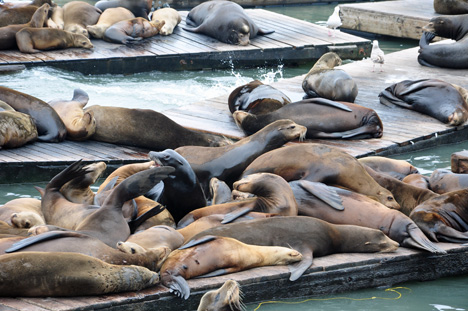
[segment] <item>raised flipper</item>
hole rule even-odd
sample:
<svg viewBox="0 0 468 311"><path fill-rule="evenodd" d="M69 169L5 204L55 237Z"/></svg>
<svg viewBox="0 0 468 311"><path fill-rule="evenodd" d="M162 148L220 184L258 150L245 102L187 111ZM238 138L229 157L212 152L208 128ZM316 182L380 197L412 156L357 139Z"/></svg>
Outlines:
<svg viewBox="0 0 468 311"><path fill-rule="evenodd" d="M229 213L225 215L222 221L221 220L221 224L225 224L229 223L242 216L252 211L252 208L250 207L244 207Z"/></svg>
<svg viewBox="0 0 468 311"><path fill-rule="evenodd" d="M181 298L185 299L186 301L190 296L190 288L187 282L182 276L178 275L173 275L175 276L171 276L171 281L172 281L169 286L170 292Z"/></svg>
<svg viewBox="0 0 468 311"><path fill-rule="evenodd" d="M412 247L438 254L446 254L446 251L440 248L430 241L419 228L415 223L408 223L406 230L409 236L402 241L401 246L408 247Z"/></svg>
<svg viewBox="0 0 468 311"><path fill-rule="evenodd" d="M423 33L420 39L419 44L420 48L423 48L429 46L429 45L436 36L434 33L430 32L423 32Z"/></svg>
<svg viewBox="0 0 468 311"><path fill-rule="evenodd" d="M318 182L313 182L305 180L300 180L296 182L301 186L301 188L308 192L329 205L331 207L337 210L344 210L344 206L343 206L341 197L337 193L334 189L330 187L325 184Z"/></svg>
<svg viewBox="0 0 468 311"><path fill-rule="evenodd" d="M347 106L341 103L327 99L323 98L313 98L309 100L309 102L315 104L319 104L328 106L340 109L344 111L351 112L352 112L352 109L351 109Z"/></svg>
<svg viewBox="0 0 468 311"><path fill-rule="evenodd" d="M84 165L81 159L76 161L70 165L50 180L46 187L46 191L49 190L59 190L64 184L73 179L91 172L91 169L84 168Z"/></svg>
<svg viewBox="0 0 468 311"><path fill-rule="evenodd" d="M119 177L120 176L116 176L110 180L100 192L95 195L94 200L94 205L99 206L101 205L101 202L104 202L106 197L109 193L107 192L113 189Z"/></svg>
<svg viewBox="0 0 468 311"><path fill-rule="evenodd" d="M313 261L313 250L307 247L301 247L300 249L296 248L296 250L300 252L302 255L302 260L296 263L292 264L288 266L290 272L290 276L289 281L293 281L297 280L300 276L302 276L305 271L312 265Z"/></svg>
<svg viewBox="0 0 468 311"><path fill-rule="evenodd" d="M52 240L65 237L75 237L84 235L74 231L52 231L50 232L46 232L38 235L26 238L15 243L12 246L5 250L5 253L11 253L25 248L32 245L40 243L45 241Z"/></svg>
<svg viewBox="0 0 468 311"><path fill-rule="evenodd" d="M181 250L186 249L192 247L209 242L214 240L217 238L216 236L208 235L200 238L191 240L177 249Z"/></svg>
<svg viewBox="0 0 468 311"><path fill-rule="evenodd" d="M152 208L143 214L136 218L129 221L128 223L130 230L131 233L133 234L138 227L144 222L148 219L161 213L165 208L163 205L159 204L158 205Z"/></svg>

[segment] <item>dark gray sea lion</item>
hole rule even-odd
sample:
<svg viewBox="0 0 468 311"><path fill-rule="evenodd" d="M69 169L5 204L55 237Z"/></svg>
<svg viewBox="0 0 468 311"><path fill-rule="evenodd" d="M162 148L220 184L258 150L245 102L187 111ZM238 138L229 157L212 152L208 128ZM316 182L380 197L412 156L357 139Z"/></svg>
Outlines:
<svg viewBox="0 0 468 311"><path fill-rule="evenodd" d="M458 90L448 83L437 79L422 79L420 80L406 80L393 84L380 93L379 98L381 103L389 106L392 104L428 115L444 123L455 126L463 124L468 118L468 105Z"/></svg>
<svg viewBox="0 0 468 311"><path fill-rule="evenodd" d="M248 45L250 41L258 35L265 35L273 33L275 31L264 31L258 27L252 19L247 15L239 4L230 1L222 0L212 0L201 3L192 9L187 16L186 21L187 25L195 28L186 27L182 29L198 33L202 33L225 43L240 45Z"/></svg>
<svg viewBox="0 0 468 311"><path fill-rule="evenodd" d="M468 12L468 1L466 0L434 0L433 3L434 11L439 14L450 15L454 15L467 14Z"/></svg>
<svg viewBox="0 0 468 311"><path fill-rule="evenodd" d="M62 120L53 108L45 102L37 98L32 96L6 87L0 86L0 99L17 111L30 115L33 119L39 133L38 140L46 142L59 142L64 140L66 136L66 128Z"/></svg>
<svg viewBox="0 0 468 311"><path fill-rule="evenodd" d="M372 109L352 103L342 102L336 102L322 98L312 98L289 104L282 107L272 112L260 115L256 115L241 111L234 112L233 117L238 125L247 135L251 135L263 127L279 119L289 119L307 128L306 138L338 138L342 139L373 138L380 138L383 134L383 125L377 113Z"/></svg>
<svg viewBox="0 0 468 311"><path fill-rule="evenodd" d="M431 19L429 24L423 27L423 33L419 43L420 48L419 50L418 61L422 66L462 69L468 69L468 53L466 53L468 46L468 14L452 16L438 16ZM447 44L430 44L435 36L456 40L456 42Z"/></svg>
<svg viewBox="0 0 468 311"><path fill-rule="evenodd" d="M302 83L302 87L306 95L304 98L311 98L320 97L335 101L341 101L354 103L358 93L358 88L352 77L343 70L333 68L342 64L341 58L335 52L329 52L324 54L323 54L306 75Z"/></svg>
<svg viewBox="0 0 468 311"><path fill-rule="evenodd" d="M148 14L150 13L152 6L152 0L101 0L94 5L101 10L104 11L109 8L113 8L122 7L126 8L132 12L136 17L142 17L148 19Z"/></svg>
<svg viewBox="0 0 468 311"><path fill-rule="evenodd" d="M448 170L444 169L435 169L432 173L429 179L429 184L431 189L438 194L442 194L453 191L460 190L468 188L468 174L464 174L454 173Z"/></svg>
<svg viewBox="0 0 468 311"><path fill-rule="evenodd" d="M291 101L287 95L272 86L263 84L260 80L255 80L238 87L231 92L228 99L228 104L231 114L238 110L245 111L254 114L261 114L273 111L282 107L285 105L290 103Z"/></svg>

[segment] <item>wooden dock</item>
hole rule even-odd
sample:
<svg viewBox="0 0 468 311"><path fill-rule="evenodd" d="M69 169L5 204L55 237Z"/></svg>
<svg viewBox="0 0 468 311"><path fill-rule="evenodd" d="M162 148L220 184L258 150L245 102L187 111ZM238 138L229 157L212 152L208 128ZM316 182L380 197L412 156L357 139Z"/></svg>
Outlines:
<svg viewBox="0 0 468 311"><path fill-rule="evenodd" d="M49 51L33 54L22 53L18 51L0 51L0 65L50 66L81 72L85 74L100 74L104 73L117 74L159 70L197 70L213 68L229 68L235 66L249 67L269 65L290 64L301 64L315 60L328 51L335 51L342 57L348 59L362 59L362 52L369 53L371 46L370 41L356 36L340 32L334 37L328 36L328 31L325 27L261 9L248 9L246 11L259 27L266 30L276 30L272 35L255 37L248 46L239 46L222 43L217 40L201 34L192 33L181 29L186 26L185 21L188 11L180 11L182 20L172 35L164 36L158 35L127 46L93 39L94 49L90 50L76 48L61 50Z"/></svg>
<svg viewBox="0 0 468 311"><path fill-rule="evenodd" d="M348 3L353 1L345 0L232 0L240 5L245 8L254 7L272 6L291 5L309 5L313 4L336 3ZM203 0L165 0L160 3L166 3L170 5L170 7L178 9L190 9L203 2ZM157 7L158 4L158 0L154 2ZM361 2L363 1L357 0L353 0L357 2Z"/></svg>
<svg viewBox="0 0 468 311"><path fill-rule="evenodd" d="M370 2L351 4L340 4L340 14L343 24L341 28L355 31L372 33L375 34L392 36L402 38L406 38L420 40L422 33L422 27L426 25L432 17L440 15L433 10L433 0L401 0L397 1Z"/></svg>

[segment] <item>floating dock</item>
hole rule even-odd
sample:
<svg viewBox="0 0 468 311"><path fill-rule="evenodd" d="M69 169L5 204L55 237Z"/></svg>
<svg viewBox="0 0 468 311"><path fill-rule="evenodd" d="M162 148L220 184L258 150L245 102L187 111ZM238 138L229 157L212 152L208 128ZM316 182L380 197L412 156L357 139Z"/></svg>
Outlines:
<svg viewBox="0 0 468 311"><path fill-rule="evenodd" d="M266 36L258 36L251 40L251 44L244 46L226 44L207 36L186 31L181 28L186 26L185 21L188 11L180 11L182 22L177 26L172 35L166 36L158 35L129 45L115 44L93 39L94 49L90 50L76 48L43 52L32 54L22 53L18 51L0 51L0 65L23 65L27 67L38 66L52 66L68 70L77 71L87 74L122 74L158 70L162 71L189 70L196 70L216 68L229 68L233 66L248 67L283 64L287 65L300 64L316 60L323 54L329 51L337 52L343 59L362 59L363 55L370 52L371 45L369 40L341 32L337 32L336 37L328 36L328 28L262 9L249 9L245 12L252 18L259 27L265 30L274 30L275 32Z"/></svg>
<svg viewBox="0 0 468 311"><path fill-rule="evenodd" d="M422 27L428 24L429 21L432 17L440 15L434 12L433 4L433 0L401 0L399 1L393 1L371 2L351 4L340 4L340 16L342 20L342 29L347 29L355 31L372 33L375 34L392 36L402 38L406 38L420 40L422 33Z"/></svg>

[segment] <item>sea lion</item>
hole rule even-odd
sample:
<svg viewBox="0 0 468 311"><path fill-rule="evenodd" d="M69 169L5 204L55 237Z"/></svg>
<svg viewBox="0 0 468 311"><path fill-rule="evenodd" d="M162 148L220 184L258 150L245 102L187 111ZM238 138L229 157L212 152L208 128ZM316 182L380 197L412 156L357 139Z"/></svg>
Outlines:
<svg viewBox="0 0 468 311"><path fill-rule="evenodd" d="M418 187L424 189L430 189L429 180L429 178L421 174L415 173L417 174L411 174L407 176L402 179L402 182Z"/></svg>
<svg viewBox="0 0 468 311"><path fill-rule="evenodd" d="M302 88L306 94L304 98L311 98L320 97L335 101L341 101L354 103L355 99L358 94L358 88L352 77L343 70L333 68L342 64L342 60L335 52L329 52L324 54L323 54L306 75L302 83Z"/></svg>
<svg viewBox="0 0 468 311"><path fill-rule="evenodd" d="M255 38L258 35L265 35L273 33L275 31L265 31L259 28L251 18L247 16L242 7L238 4L230 1L222 0L210 0L202 3L194 7L188 14L186 20L187 25L194 28L185 27L182 29L197 33L202 33L225 43L245 46L249 44L251 39Z"/></svg>
<svg viewBox="0 0 468 311"><path fill-rule="evenodd" d="M363 195L343 189L334 187L330 187L341 198L344 209L340 210L330 207L330 205L317 198L314 193L318 190L314 187L320 187L319 191L324 192L323 187L324 184L311 182L306 180L291 181L290 184L299 207L299 214L317 218L335 224L342 224L362 226L380 230L393 240L397 242L402 246L424 250L429 252L442 254L447 252L430 242L424 234L410 218L399 211L387 208L382 204Z"/></svg>
<svg viewBox="0 0 468 311"><path fill-rule="evenodd" d="M468 189L463 189L446 193L426 201L416 207L409 216L429 238L434 241L444 241L454 243L468 243Z"/></svg>
<svg viewBox="0 0 468 311"><path fill-rule="evenodd" d="M297 216L297 204L288 184L282 177L275 174L265 173L259 173L246 176L233 184L233 188L238 191L247 192L255 195L254 197L222 204L207 206L193 211L189 213L178 222L178 228L182 228L202 217L214 214L226 214L222 223L227 223L251 211L288 216Z"/></svg>
<svg viewBox="0 0 468 311"><path fill-rule="evenodd" d="M468 188L468 174L464 174L454 173L449 170L443 169L437 169L432 172L429 181L430 189L435 192L439 194L443 194L449 192L463 189Z"/></svg>
<svg viewBox="0 0 468 311"><path fill-rule="evenodd" d="M33 198L18 198L9 201L0 207L0 220L4 221L10 225L17 228L30 228L37 225L45 225L45 220L41 208L41 201L37 199Z"/></svg>
<svg viewBox="0 0 468 311"><path fill-rule="evenodd" d="M439 14L448 15L454 15L467 14L468 12L468 1L466 0L434 0L433 3L434 11Z"/></svg>
<svg viewBox="0 0 468 311"><path fill-rule="evenodd" d="M450 84L444 81L436 79L421 79L419 80L405 80L391 85L379 94L380 103L388 106L394 105L416 111L430 116L442 122L454 126L462 125L468 118L468 103L466 103L459 91ZM456 58L452 54L451 58Z"/></svg>
<svg viewBox="0 0 468 311"><path fill-rule="evenodd" d="M161 8L161 9L154 10L152 14L151 19L153 22L160 21L164 21L164 25L162 27L159 31L159 34L166 36L172 34L175 27L180 23L182 19L180 15L175 9L171 8Z"/></svg>
<svg viewBox="0 0 468 311"><path fill-rule="evenodd" d="M110 8L124 7L129 10L133 13L135 17L142 17L148 19L148 14L150 13L152 6L152 1L148 0L102 0L95 3L95 6L104 12L106 10Z"/></svg>
<svg viewBox="0 0 468 311"><path fill-rule="evenodd" d="M2 273L0 277L0 295L6 297L47 297L70 296L101 295L129 291L137 291L158 284L159 278L158 273L153 272L146 268L137 266L112 265L90 256L73 253L22 252L0 256L0 269Z"/></svg>
<svg viewBox="0 0 468 311"><path fill-rule="evenodd" d="M63 49L70 48L79 48L92 49L93 46L89 39L84 35L71 33L60 29L44 28L37 29L37 28L26 27L16 33L16 40L20 51L24 53L37 53L43 50Z"/></svg>
<svg viewBox="0 0 468 311"><path fill-rule="evenodd" d="M49 28L51 28L64 29L63 10L64 9L60 6L57 5L52 8L52 13L49 19L47 20L47 24Z"/></svg>
<svg viewBox="0 0 468 311"><path fill-rule="evenodd" d="M254 114L261 114L270 112L278 109L291 102L290 98L285 94L272 86L263 84L260 80L255 80L238 87L231 92L228 99L228 104L230 112L233 113L239 110L245 111Z"/></svg>
<svg viewBox="0 0 468 311"><path fill-rule="evenodd" d="M243 173L241 177L260 172L270 172L281 176L287 181L303 179L341 186L373 198L390 208L399 209L399 205L395 200L392 194L386 189L382 187L367 173L365 169L356 158L343 151L338 148L321 144L307 143L288 146L268 152L260 156L249 165Z"/></svg>
<svg viewBox="0 0 468 311"><path fill-rule="evenodd" d="M0 86L0 100L5 102L15 110L27 114L31 116L37 128L39 141L48 142L59 142L64 140L66 135L66 128L56 111L45 102L37 98L32 96L6 87Z"/></svg>
<svg viewBox="0 0 468 311"><path fill-rule="evenodd" d="M157 164L163 166L169 166L174 168L174 172L170 173L170 178L163 180L164 185L160 194L154 199L166 207L173 217L175 222L178 222L189 212L207 205L205 194L197 177L189 162L183 156L171 149L167 149L160 152L150 151L148 157Z"/></svg>
<svg viewBox="0 0 468 311"><path fill-rule="evenodd" d="M83 108L88 103L89 97L87 93L80 89L75 89L72 100L55 99L48 102L60 116L66 127L67 131L67 139L81 141L85 140L94 134L96 127L96 121L90 112L84 112Z"/></svg>
<svg viewBox="0 0 468 311"><path fill-rule="evenodd" d="M184 236L173 228L168 226L161 225L157 226L154 226L145 230L130 235L126 241L120 241L117 243L117 247L120 251L131 254L136 254L143 253L151 249L164 247L172 251L180 247L184 242Z"/></svg>
<svg viewBox="0 0 468 311"><path fill-rule="evenodd" d="M32 142L36 141L38 137L38 133L36 125L33 119L30 115L14 110L11 106L0 100L0 149L5 148L16 148Z"/></svg>
<svg viewBox="0 0 468 311"><path fill-rule="evenodd" d="M71 33L84 35L85 37L89 38L88 30L85 28L89 25L95 25L98 21L102 11L96 7L86 2L82 1L72 1L66 3L63 7L63 16L64 26L63 30L71 32Z"/></svg>
<svg viewBox="0 0 468 311"><path fill-rule="evenodd" d="M219 289L206 292L202 297L198 306L197 311L242 311L242 296L239 284L233 280L227 280Z"/></svg>
<svg viewBox="0 0 468 311"><path fill-rule="evenodd" d="M290 120L279 120L266 126L254 134L244 138L230 145L215 148L211 147L187 146L180 147L174 150L180 154L188 161L195 172L203 188L205 194L209 195L209 183L212 177L219 178L231 186L234 181L238 180L243 170L254 160L259 156L264 153L282 146L288 142L297 139L302 140L306 134L306 128Z"/></svg>
<svg viewBox="0 0 468 311"><path fill-rule="evenodd" d="M4 8L0 10L0 27L5 27L5 26L21 24L25 24L29 22L39 6L33 5L27 5L22 7L12 8Z"/></svg>
<svg viewBox="0 0 468 311"><path fill-rule="evenodd" d="M23 28L28 27L39 28L43 27L44 24L48 17L50 5L46 3L37 9L33 15L28 23L23 24L7 25L9 26L0 27L0 50L8 50L17 48L16 37L16 33Z"/></svg>
<svg viewBox="0 0 468 311"><path fill-rule="evenodd" d="M288 247L249 245L232 238L216 236L210 236L208 241L205 236L204 241L199 244L183 249L179 249L172 252L162 266L160 272L162 284L170 289L173 293L182 298L188 299L190 295L190 289L186 281L191 278L203 276L204 277L221 275L245 270L257 267L273 265L287 265L301 260L302 256L299 252Z"/></svg>
<svg viewBox="0 0 468 311"><path fill-rule="evenodd" d="M121 21L114 24L107 28L103 35L102 39L109 42L125 44L151 37L157 35L159 31L165 22L163 21L149 21L142 17L136 17L131 19Z"/></svg>
<svg viewBox="0 0 468 311"><path fill-rule="evenodd" d="M211 204L220 204L225 203L229 201L231 201L232 197L231 196L231 190L227 184L223 181L215 177L212 177L209 184L210 194L211 200Z"/></svg>
<svg viewBox="0 0 468 311"><path fill-rule="evenodd" d="M336 102L322 98L312 98L288 104L272 112L260 115L256 115L241 111L234 112L233 117L237 125L248 135L252 134L274 121L280 119L289 119L307 128L306 138L339 138L343 139L370 138L380 138L383 134L383 124L375 110L351 103L343 102Z"/></svg>
<svg viewBox="0 0 468 311"><path fill-rule="evenodd" d="M98 22L94 25L88 25L86 28L88 32L91 36L95 38L102 39L106 30L112 25L116 23L121 21L130 19L135 18L134 14L126 8L122 7L118 7L116 8L110 8L105 10L100 16Z"/></svg>
<svg viewBox="0 0 468 311"><path fill-rule="evenodd" d="M290 280L295 282L313 263L313 258L335 253L360 252L393 252L400 246L379 230L359 226L347 225L336 225L316 218L303 216L295 216L283 217L279 216L266 219L258 219L215 227L204 231L194 237L192 241L185 244L190 246L194 240L198 240L205 236L225 236L234 238L244 243L257 245L289 247L298 251L302 254L302 261L295 266L290 267Z"/></svg>
<svg viewBox="0 0 468 311"><path fill-rule="evenodd" d="M148 109L134 109L118 107L109 107L94 105L85 109L85 112L91 112L94 116L96 120L96 132L91 138L98 141L135 146L157 151L168 149L174 149L181 146L188 145L215 146L223 146L231 143L231 141L223 137L217 135L190 130L183 127L161 113Z"/></svg>
<svg viewBox="0 0 468 311"><path fill-rule="evenodd" d="M418 169L405 160L399 160L381 156L366 156L368 157L359 158L358 161L363 164L371 168L376 171L389 175L400 180L411 174L415 174L419 173Z"/></svg>
<svg viewBox="0 0 468 311"><path fill-rule="evenodd" d="M7 237L27 237L29 234L29 229L23 228L16 228L7 223L7 222L0 220L0 235L2 238ZM1 237L0 240L1 242Z"/></svg>
<svg viewBox="0 0 468 311"><path fill-rule="evenodd" d="M423 27L423 32L419 44L420 48L419 50L418 61L422 66L462 69L468 69L468 56L466 52L468 44L468 27L467 14L452 16L438 16L434 17L430 20L429 24ZM429 44L437 36L454 40L457 42L445 44Z"/></svg>

